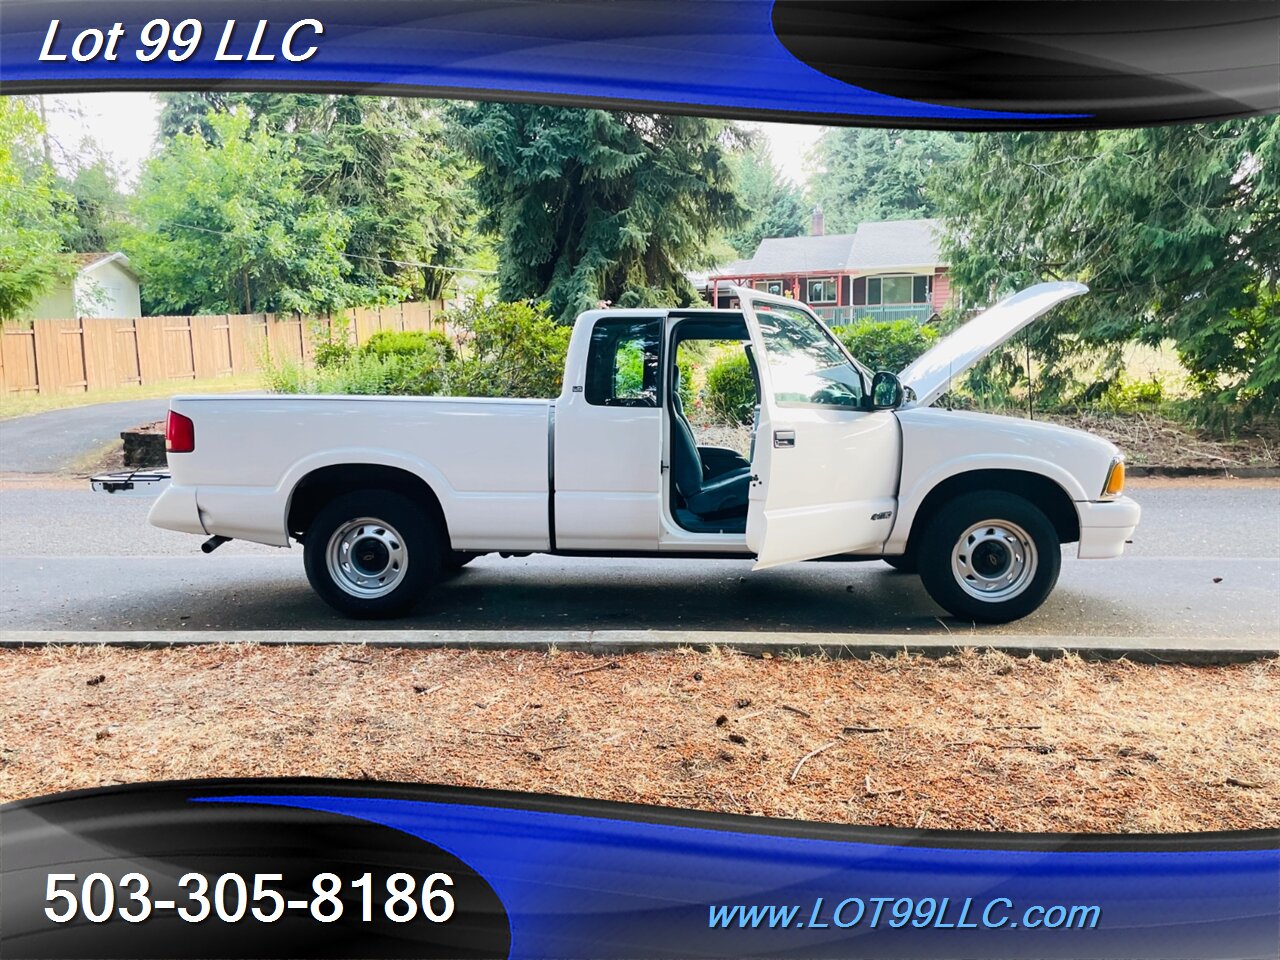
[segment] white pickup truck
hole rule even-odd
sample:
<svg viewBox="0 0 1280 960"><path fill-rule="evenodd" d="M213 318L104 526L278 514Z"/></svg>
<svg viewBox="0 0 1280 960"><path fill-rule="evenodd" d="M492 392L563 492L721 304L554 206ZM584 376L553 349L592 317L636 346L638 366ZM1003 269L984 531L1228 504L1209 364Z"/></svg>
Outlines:
<svg viewBox="0 0 1280 960"><path fill-rule="evenodd" d="M172 400L167 433L170 482L149 512L153 525L208 537L206 553L230 537L283 547L302 542L307 576L321 598L353 618L403 615L447 572L482 554L755 558L754 570L811 559L883 559L899 569L917 571L931 597L959 619L1002 623L1030 614L1045 600L1060 574L1061 544L1076 543L1079 558L1118 557L1139 521L1139 507L1123 495L1124 461L1114 445L1090 434L1038 422L929 408L958 375L1056 303L1087 291L1081 284L1043 283L1012 296L973 319L900 373L872 372L850 355L820 320L801 303L739 287L740 309L641 309L588 311L576 320L561 395L555 400L317 396L185 396ZM758 388L750 455L698 444L679 397L680 359L695 340L744 349Z"/></svg>

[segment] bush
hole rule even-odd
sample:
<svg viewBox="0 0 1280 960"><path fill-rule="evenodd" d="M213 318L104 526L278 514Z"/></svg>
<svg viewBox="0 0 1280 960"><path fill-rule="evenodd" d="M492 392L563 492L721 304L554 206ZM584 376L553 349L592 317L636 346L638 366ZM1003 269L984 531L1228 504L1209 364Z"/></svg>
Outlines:
<svg viewBox="0 0 1280 960"><path fill-rule="evenodd" d="M557 396L560 392L571 328L557 324L548 314L548 305L523 302L474 303L449 312L445 320L456 332L458 343L455 358L447 367L449 391L459 396L544 398Z"/></svg>
<svg viewBox="0 0 1280 960"><path fill-rule="evenodd" d="M886 321L882 322L865 320L846 326L837 328L833 331L855 357L874 371L885 370L898 373L932 346L938 338L938 331L932 327L922 326L911 320Z"/></svg>
<svg viewBox="0 0 1280 960"><path fill-rule="evenodd" d="M641 394L644 382L644 367L645 353L640 341L631 341L619 345L616 352L615 361L616 372L614 390L618 396L632 396Z"/></svg>
<svg viewBox="0 0 1280 960"><path fill-rule="evenodd" d="M294 361L286 360L280 363L273 363L268 356L262 359L262 379L264 388L270 393L295 394L306 393L312 378L309 371Z"/></svg>
<svg viewBox="0 0 1280 960"><path fill-rule="evenodd" d="M453 347L442 333L380 331L358 349L352 349L348 321L336 319L331 328L313 327L314 368L308 368L291 361L264 364L263 383L270 392L297 394L389 395L436 395L445 388L447 361L453 357Z"/></svg>
<svg viewBox="0 0 1280 960"><path fill-rule="evenodd" d="M385 358L393 356L412 357L428 353L433 353L445 362L455 358L455 350L448 337L442 331L392 331L384 330L373 334L360 349L359 353Z"/></svg>
<svg viewBox="0 0 1280 960"><path fill-rule="evenodd" d="M344 328L338 336L317 332L313 344L317 361L312 370L290 361L264 364L263 383L272 392L298 394L403 395L441 395L485 397L552 397L559 393L571 329L559 325L547 315L546 306L523 303L474 304L449 313L445 319L456 335L457 345L441 332L380 331L359 348L352 351Z"/></svg>
<svg viewBox="0 0 1280 960"><path fill-rule="evenodd" d="M311 324L311 335L314 363L318 368L325 369L339 366L349 360L353 352L350 320L343 315L332 320L326 325L318 322Z"/></svg>
<svg viewBox="0 0 1280 960"><path fill-rule="evenodd" d="M746 355L739 350L721 358L712 364L707 371L705 394L708 407L713 415L724 422L736 425L751 423L756 396L754 379Z"/></svg>
<svg viewBox="0 0 1280 960"><path fill-rule="evenodd" d="M1105 389L1090 396L1086 393L1086 399L1092 400L1094 405L1105 411L1116 413L1132 413L1141 410L1151 410L1161 405L1167 399L1163 380L1153 374L1148 380L1131 380L1121 375L1105 383Z"/></svg>
<svg viewBox="0 0 1280 960"><path fill-rule="evenodd" d="M389 395L423 396L440 394L444 385L444 372L434 352L408 356L391 355L386 357L357 352L344 362L326 367L305 368L291 361L266 367L263 376L265 386L270 392L294 394Z"/></svg>

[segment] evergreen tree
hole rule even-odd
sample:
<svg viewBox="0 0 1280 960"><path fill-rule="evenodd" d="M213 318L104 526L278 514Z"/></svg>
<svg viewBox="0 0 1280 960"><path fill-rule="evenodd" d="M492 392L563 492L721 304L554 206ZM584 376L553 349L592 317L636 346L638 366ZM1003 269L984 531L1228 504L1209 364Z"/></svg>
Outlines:
<svg viewBox="0 0 1280 960"><path fill-rule="evenodd" d="M479 167L474 180L483 211L482 226L498 236L500 297L510 300L547 299L555 316L566 322L603 299L619 305L693 303L697 295L684 271L710 265L709 249L715 236L743 224L746 212L736 196L729 154L736 142L735 130L724 122L696 118L494 103L458 106L455 114L465 133L465 146Z"/></svg>
<svg viewBox="0 0 1280 960"><path fill-rule="evenodd" d="M810 178L811 200L823 209L827 233L852 233L860 222L934 217L938 209L929 189L929 181L938 171L961 163L969 150L965 136L944 131L859 128L839 128L827 130L815 146L810 158L814 170Z"/></svg>
<svg viewBox="0 0 1280 960"><path fill-rule="evenodd" d="M740 201L748 212L749 219L743 227L727 236L728 242L741 257L750 257L764 238L800 236L809 228L809 213L802 191L792 182L781 177L766 147L754 143L750 148L736 153L732 159Z"/></svg>
<svg viewBox="0 0 1280 960"><path fill-rule="evenodd" d="M1099 348L1135 340L1154 345L1171 339L1194 380L1207 394L1226 389L1232 396L1274 407L1280 403L1280 303L1275 292L1280 270L1280 117L1263 117L1215 124L1058 133L1000 133L975 136L972 157L939 180L936 193L948 221L951 276L976 299L984 300L1043 279L1075 278L1091 285L1091 295L1071 301L1029 332L1033 348L1051 365L1075 348Z"/></svg>

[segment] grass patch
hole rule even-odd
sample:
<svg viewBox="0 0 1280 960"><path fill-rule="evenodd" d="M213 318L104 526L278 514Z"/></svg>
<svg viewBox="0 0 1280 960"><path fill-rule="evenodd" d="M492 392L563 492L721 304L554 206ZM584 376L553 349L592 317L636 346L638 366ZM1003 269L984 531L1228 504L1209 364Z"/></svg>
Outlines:
<svg viewBox="0 0 1280 960"><path fill-rule="evenodd" d="M179 394L223 393L262 389L261 376L257 373L198 380L175 380L139 386L124 386L107 390L71 393L7 393L0 397L0 420L61 409L121 401L164 398Z"/></svg>

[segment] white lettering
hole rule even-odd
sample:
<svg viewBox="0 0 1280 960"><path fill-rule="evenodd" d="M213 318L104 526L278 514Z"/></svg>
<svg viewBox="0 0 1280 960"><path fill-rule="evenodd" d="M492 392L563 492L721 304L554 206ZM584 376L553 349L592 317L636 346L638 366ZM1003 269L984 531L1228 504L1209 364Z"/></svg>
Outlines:
<svg viewBox="0 0 1280 960"><path fill-rule="evenodd" d="M240 54L231 54L227 52L227 48L233 38L233 34L236 26L236 21L232 19L227 21L215 58L218 61L239 61L243 59Z"/></svg>
<svg viewBox="0 0 1280 960"><path fill-rule="evenodd" d="M313 19L304 19L293 24L285 33L282 44L282 54L286 60L293 62L302 62L313 56L317 51L318 47L314 45L299 54L294 53L292 46L295 35L301 28L308 27L318 36L324 35L324 26L320 21Z"/></svg>
<svg viewBox="0 0 1280 960"><path fill-rule="evenodd" d="M39 61L65 61L67 58L65 54L52 54L52 50L60 23L60 19L53 19L50 23L49 27L41 53L39 57Z"/></svg>
<svg viewBox="0 0 1280 960"><path fill-rule="evenodd" d="M251 61L269 62L274 60L274 54L261 54L259 51L269 24L266 19L260 20L248 53L245 59Z"/></svg>

